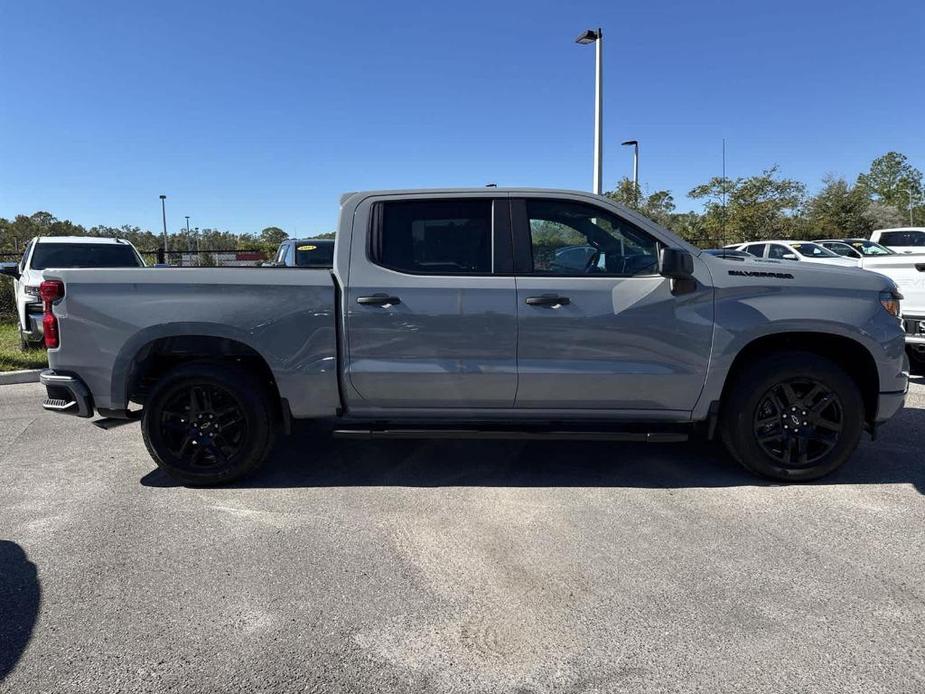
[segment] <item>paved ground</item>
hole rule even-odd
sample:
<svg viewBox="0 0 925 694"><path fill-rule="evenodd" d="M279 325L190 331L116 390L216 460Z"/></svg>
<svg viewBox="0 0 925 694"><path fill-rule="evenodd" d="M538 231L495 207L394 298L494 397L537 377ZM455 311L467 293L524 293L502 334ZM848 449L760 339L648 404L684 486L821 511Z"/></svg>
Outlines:
<svg viewBox="0 0 925 694"><path fill-rule="evenodd" d="M303 434L279 448L268 471L245 486L211 490L178 488L152 469L135 424L105 433L81 420L41 413L37 384L0 388L0 690L9 692L270 691L548 692L667 691L925 692L925 384L914 384L908 408L837 475L816 486L761 484L705 446L451 442L332 443Z"/></svg>

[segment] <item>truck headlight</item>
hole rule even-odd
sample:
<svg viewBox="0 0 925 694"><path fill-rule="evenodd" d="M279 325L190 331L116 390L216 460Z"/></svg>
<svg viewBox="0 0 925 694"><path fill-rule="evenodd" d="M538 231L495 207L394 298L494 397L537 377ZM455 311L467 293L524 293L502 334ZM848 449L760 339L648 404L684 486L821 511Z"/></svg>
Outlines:
<svg viewBox="0 0 925 694"><path fill-rule="evenodd" d="M24 292L27 296L38 297L40 296L40 290L39 286L26 285L24 288Z"/></svg>
<svg viewBox="0 0 925 694"><path fill-rule="evenodd" d="M904 298L896 289L889 291L884 291L879 294L880 302L884 309L891 315L897 318L900 316L900 301Z"/></svg>

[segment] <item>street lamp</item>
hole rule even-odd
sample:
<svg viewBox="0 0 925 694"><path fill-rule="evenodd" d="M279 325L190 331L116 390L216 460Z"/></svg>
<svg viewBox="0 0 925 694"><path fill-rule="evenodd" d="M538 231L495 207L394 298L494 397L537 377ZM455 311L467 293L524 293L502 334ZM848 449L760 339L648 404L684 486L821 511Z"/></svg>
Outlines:
<svg viewBox="0 0 925 694"><path fill-rule="evenodd" d="M164 257L163 262L167 263L168 240L165 203L167 195L161 194L159 197L161 201L162 207L163 235L164 237L163 252Z"/></svg>
<svg viewBox="0 0 925 694"><path fill-rule="evenodd" d="M576 38L576 43L583 45L594 43L596 48L595 75L595 106L593 182L593 193L602 194L602 58L602 31L599 27L597 30L588 29Z"/></svg>
<svg viewBox="0 0 925 694"><path fill-rule="evenodd" d="M639 151L639 144L637 140L628 140L621 143L624 146L634 146L633 175L634 202L638 205L638 173Z"/></svg>

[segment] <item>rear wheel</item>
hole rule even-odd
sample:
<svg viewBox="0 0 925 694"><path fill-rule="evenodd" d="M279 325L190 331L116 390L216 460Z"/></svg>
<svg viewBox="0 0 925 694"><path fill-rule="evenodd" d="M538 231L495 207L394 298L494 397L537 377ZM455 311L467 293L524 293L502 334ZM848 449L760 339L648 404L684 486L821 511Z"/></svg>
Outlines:
<svg viewBox="0 0 925 694"><path fill-rule="evenodd" d="M737 378L722 408L721 432L724 443L734 458L754 473L777 480L802 481L819 478L834 470L846 461L857 447L864 424L864 409L859 387L845 371L831 361L811 353L788 352L760 359Z"/></svg>
<svg viewBox="0 0 925 694"><path fill-rule="evenodd" d="M232 481L254 472L263 464L272 446L273 432L270 401L265 386L237 366L198 362L177 367L158 382L145 404L142 428L145 445L157 465L179 481L195 485L213 485Z"/></svg>

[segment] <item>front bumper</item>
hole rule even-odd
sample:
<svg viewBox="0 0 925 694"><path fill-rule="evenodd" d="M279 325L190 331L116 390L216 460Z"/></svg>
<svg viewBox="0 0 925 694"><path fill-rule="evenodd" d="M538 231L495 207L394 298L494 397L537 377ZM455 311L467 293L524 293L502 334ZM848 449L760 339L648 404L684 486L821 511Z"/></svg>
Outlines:
<svg viewBox="0 0 925 694"><path fill-rule="evenodd" d="M92 417L94 412L92 395L86 385L76 375L62 374L49 369L40 373L40 381L46 388L47 397L42 401L42 407L50 411L87 418Z"/></svg>

